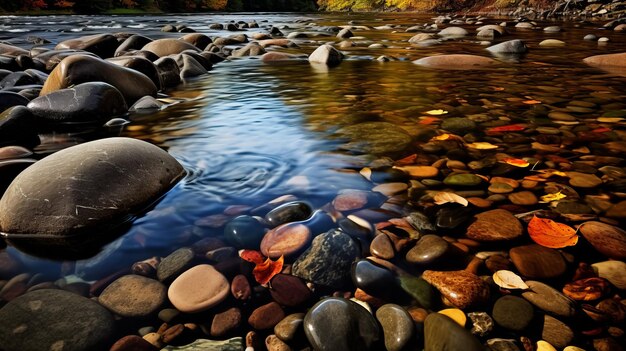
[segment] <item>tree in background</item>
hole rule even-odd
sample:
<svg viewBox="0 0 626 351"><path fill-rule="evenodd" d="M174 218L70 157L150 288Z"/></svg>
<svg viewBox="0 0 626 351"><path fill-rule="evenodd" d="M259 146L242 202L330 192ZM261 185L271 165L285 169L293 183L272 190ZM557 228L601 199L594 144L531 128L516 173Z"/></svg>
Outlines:
<svg viewBox="0 0 626 351"><path fill-rule="evenodd" d="M78 13L83 13L87 14L92 13L100 13L112 8L112 0L77 0L73 6L73 10Z"/></svg>
<svg viewBox="0 0 626 351"><path fill-rule="evenodd" d="M22 0L22 6L21 10L39 10L47 7L49 5L43 0Z"/></svg>

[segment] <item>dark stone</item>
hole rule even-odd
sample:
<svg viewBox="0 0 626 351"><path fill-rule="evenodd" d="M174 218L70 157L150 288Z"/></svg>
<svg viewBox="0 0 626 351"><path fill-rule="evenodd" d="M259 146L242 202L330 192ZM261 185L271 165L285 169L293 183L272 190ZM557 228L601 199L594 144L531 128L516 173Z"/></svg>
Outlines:
<svg viewBox="0 0 626 351"><path fill-rule="evenodd" d="M119 44L116 37L110 34L94 34L96 35L91 35L64 41L56 45L55 50L70 49L88 51L102 58L112 57Z"/></svg>
<svg viewBox="0 0 626 351"><path fill-rule="evenodd" d="M43 289L27 293L13 300L0 309L0 344L5 351L21 351L54 350L74 351L91 350L108 350L115 327L113 317L105 308L90 299L63 290Z"/></svg>
<svg viewBox="0 0 626 351"><path fill-rule="evenodd" d="M179 85L181 81L180 76L180 70L176 62L173 58L169 57L162 57L154 62L159 72L161 79L163 88L173 87Z"/></svg>
<svg viewBox="0 0 626 351"><path fill-rule="evenodd" d="M293 202L285 203L275 208L265 215L265 221L272 227L276 227L282 224L292 222L303 221L309 218L312 214L312 210L309 204L299 201L295 201Z"/></svg>
<svg viewBox="0 0 626 351"><path fill-rule="evenodd" d="M30 75L24 72L15 72L10 74L3 78L0 82L0 88L5 89L15 87L31 85L41 83L37 78Z"/></svg>
<svg viewBox="0 0 626 351"><path fill-rule="evenodd" d="M336 288L342 288L346 287L346 282L350 281L350 269L353 262L359 257L360 253L358 245L354 242L350 236L338 230L332 230L316 237L312 242L311 247L304 252L293 264L293 275L297 276L313 283Z"/></svg>
<svg viewBox="0 0 626 351"><path fill-rule="evenodd" d="M420 306L426 309L432 309L435 305L435 292L432 286L422 278L409 275L405 275L398 278L401 288L412 297L416 300L419 305Z"/></svg>
<svg viewBox="0 0 626 351"><path fill-rule="evenodd" d="M395 304L385 304L376 311L376 318L380 323L383 330L385 346L386 350L391 351L398 351L403 350L405 346L409 343L413 336L415 328L414 322L408 312L400 306Z"/></svg>
<svg viewBox="0 0 626 351"><path fill-rule="evenodd" d="M120 66L132 69L141 73L149 77L158 89L161 89L162 87L161 79L157 67L149 59L139 56L131 56L129 57L119 57L107 59L107 61Z"/></svg>
<svg viewBox="0 0 626 351"><path fill-rule="evenodd" d="M37 127L35 123L35 119L31 112L24 106L15 106L0 113L0 146L12 145L33 146L39 144L40 140L37 132ZM2 97L0 92L0 102Z"/></svg>
<svg viewBox="0 0 626 351"><path fill-rule="evenodd" d="M139 50L153 40L141 35L136 34L129 37L120 44L117 48L115 52L114 56L120 56L124 53L128 51L135 50Z"/></svg>
<svg viewBox="0 0 626 351"><path fill-rule="evenodd" d="M136 335L128 335L118 340L108 351L156 351L159 349L147 341L141 337Z"/></svg>
<svg viewBox="0 0 626 351"><path fill-rule="evenodd" d="M437 212L436 217L436 223L437 227L445 229L454 229L461 226L468 221L471 217L471 210L467 208L451 207L444 207Z"/></svg>
<svg viewBox="0 0 626 351"><path fill-rule="evenodd" d="M301 305L310 299L312 295L311 291L307 286L305 282L299 278L291 275L283 274L279 274L272 278L270 286L270 294L275 301L284 306L293 307Z"/></svg>
<svg viewBox="0 0 626 351"><path fill-rule="evenodd" d="M448 118L444 119L441 125L441 128L452 133L456 134L463 135L472 131L476 128L476 123L470 119L457 117Z"/></svg>
<svg viewBox="0 0 626 351"><path fill-rule="evenodd" d="M448 351L452 350L475 351L484 351L485 349L481 343L471 333L449 317L439 313L431 313L426 318L424 322L424 332L425 350L430 351Z"/></svg>
<svg viewBox="0 0 626 351"><path fill-rule="evenodd" d="M37 98L30 102L27 106L30 111L38 120L44 124L74 123L104 123L112 117L118 116L126 113L128 108L122 95L114 86L101 82L93 82L76 85L72 88L58 90Z"/></svg>
<svg viewBox="0 0 626 351"><path fill-rule="evenodd" d="M428 265L437 262L447 253L449 246L448 242L437 235L425 235L419 239L415 246L407 252L406 257L407 262L419 265Z"/></svg>
<svg viewBox="0 0 626 351"><path fill-rule="evenodd" d="M392 291L395 286L395 276L391 271L368 260L363 259L356 262L352 265L351 274L352 280L355 286L370 295L378 297L385 297Z"/></svg>
<svg viewBox="0 0 626 351"><path fill-rule="evenodd" d="M522 54L527 52L528 50L525 44L522 40L516 39L496 44L485 49L493 54Z"/></svg>
<svg viewBox="0 0 626 351"><path fill-rule="evenodd" d="M344 350L348 351L372 350L376 348L380 332L377 321L366 309L351 301L341 298L327 298L315 304L306 314L303 322L305 333L311 345L315 350L326 351Z"/></svg>
<svg viewBox="0 0 626 351"><path fill-rule="evenodd" d="M531 304L524 299L516 296L507 295L500 298L494 303L492 314L493 318L498 325L504 328L515 331L522 331L528 327L534 316L534 310Z"/></svg>
<svg viewBox="0 0 626 351"><path fill-rule="evenodd" d="M164 282L171 282L188 268L191 266L194 258L194 252L189 248L180 248L166 257L158 264L156 273L159 281Z"/></svg>
<svg viewBox="0 0 626 351"><path fill-rule="evenodd" d="M0 112L6 111L8 109L15 106L25 106L29 103L28 99L14 92L0 91Z"/></svg>
<svg viewBox="0 0 626 351"><path fill-rule="evenodd" d="M224 230L224 236L232 245L239 249L258 249L261 242L265 234L265 226L255 218L247 215L241 215L228 222Z"/></svg>

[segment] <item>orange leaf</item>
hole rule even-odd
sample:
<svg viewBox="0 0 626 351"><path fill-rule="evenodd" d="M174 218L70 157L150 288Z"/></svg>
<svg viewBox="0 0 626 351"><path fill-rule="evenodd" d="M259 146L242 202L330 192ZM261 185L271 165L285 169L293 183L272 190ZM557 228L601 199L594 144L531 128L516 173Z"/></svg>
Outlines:
<svg viewBox="0 0 626 351"><path fill-rule="evenodd" d="M417 154L413 154L408 156L394 162L395 165L407 165L414 164L417 158Z"/></svg>
<svg viewBox="0 0 626 351"><path fill-rule="evenodd" d="M523 125L517 124L513 124L515 125L509 125L490 128L485 132L490 133L494 133L511 132L522 131L527 128Z"/></svg>
<svg viewBox="0 0 626 351"><path fill-rule="evenodd" d="M263 264L266 260L264 256L258 251L252 250L242 250L239 252L239 256L246 261L253 263L257 265Z"/></svg>
<svg viewBox="0 0 626 351"><path fill-rule="evenodd" d="M578 237L575 230L566 224L555 222L549 219L544 219L534 216L528 224L528 232L532 240L540 245L551 248L562 248L568 246L574 246L578 241Z"/></svg>
<svg viewBox="0 0 626 351"><path fill-rule="evenodd" d="M277 274L281 272L283 267L284 262L284 258L281 254L281 256L277 261L272 261L269 257L262 264L258 264L253 270L253 274L257 282L262 285L267 283Z"/></svg>
<svg viewBox="0 0 626 351"><path fill-rule="evenodd" d="M541 104L542 102L538 100L527 100L522 102L525 104L530 105Z"/></svg>
<svg viewBox="0 0 626 351"><path fill-rule="evenodd" d="M529 166L530 164L526 161L522 159L512 158L506 158L501 161L502 162L517 167L524 168Z"/></svg>
<svg viewBox="0 0 626 351"><path fill-rule="evenodd" d="M433 117L420 117L420 119L419 124L426 125L430 125L440 120L439 118Z"/></svg>

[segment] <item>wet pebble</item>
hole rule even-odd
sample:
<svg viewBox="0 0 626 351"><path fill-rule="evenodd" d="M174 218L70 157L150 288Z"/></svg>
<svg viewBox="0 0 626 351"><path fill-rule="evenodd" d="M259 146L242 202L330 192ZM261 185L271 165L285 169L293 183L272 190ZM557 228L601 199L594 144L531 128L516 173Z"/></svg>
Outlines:
<svg viewBox="0 0 626 351"><path fill-rule="evenodd" d="M230 291L230 286L225 277L212 266L203 264L191 268L180 275L173 281L168 290L167 294L171 303L181 312L192 313L203 311L215 306L227 298Z"/></svg>
<svg viewBox="0 0 626 351"><path fill-rule="evenodd" d="M385 348L389 351L398 351L403 349L409 342L413 336L415 328L411 317L405 309L398 305L394 304L385 304L376 311L376 318L382 327L384 338Z"/></svg>
<svg viewBox="0 0 626 351"><path fill-rule="evenodd" d="M508 296L504 296L498 299L494 304L492 314L493 318L498 325L509 330L521 331L527 328L530 324L534 316L534 310L531 304L522 298L510 295Z"/></svg>
<svg viewBox="0 0 626 351"><path fill-rule="evenodd" d="M161 283L152 279L137 275L125 275L111 283L101 294L98 299L99 303L116 314L125 317L146 317L154 313L162 306L166 299L166 287Z"/></svg>

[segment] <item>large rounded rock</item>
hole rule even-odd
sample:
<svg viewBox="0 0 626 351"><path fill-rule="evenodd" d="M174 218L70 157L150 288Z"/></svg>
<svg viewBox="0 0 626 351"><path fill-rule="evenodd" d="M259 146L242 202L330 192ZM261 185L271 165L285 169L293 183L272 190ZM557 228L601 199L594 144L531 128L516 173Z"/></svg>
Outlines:
<svg viewBox="0 0 626 351"><path fill-rule="evenodd" d="M384 336L385 348L389 351L400 351L409 343L414 333L414 323L409 314L405 309L398 305L394 304L385 304L376 311L376 317L382 327Z"/></svg>
<svg viewBox="0 0 626 351"><path fill-rule="evenodd" d="M122 42L117 48L115 52L115 56L119 56L124 53L133 50L140 50L144 46L152 41L152 39L138 34L134 34Z"/></svg>
<svg viewBox="0 0 626 351"><path fill-rule="evenodd" d="M453 350L476 351L482 351L486 350L483 346L471 333L449 317L440 313L431 313L426 318L424 322L424 349L427 351L449 351Z"/></svg>
<svg viewBox="0 0 626 351"><path fill-rule="evenodd" d="M626 260L626 231L620 228L604 223L596 221L590 221L584 223L580 228L581 233L591 244L597 251L611 258L618 260Z"/></svg>
<svg viewBox="0 0 626 351"><path fill-rule="evenodd" d="M200 312L208 309L220 303L227 298L230 292L230 286L227 279L211 265L203 264L194 267L186 271L177 278L169 287L168 294L171 303L181 312L192 313Z"/></svg>
<svg viewBox="0 0 626 351"><path fill-rule="evenodd" d="M507 210L500 209L496 209L481 213L475 216L476 221L469 226L466 233L468 238L480 241L492 241L513 240L519 237L523 234L523 227L517 218Z"/></svg>
<svg viewBox="0 0 626 351"><path fill-rule="evenodd" d="M327 298L314 305L305 316L303 324L306 336L314 350L322 351L349 350L371 350L379 338L379 328L375 319L366 309L351 301L341 298Z"/></svg>
<svg viewBox="0 0 626 351"><path fill-rule="evenodd" d="M95 54L102 58L107 58L113 56L119 44L116 37L110 34L97 34L66 40L56 45L55 50L59 50L70 49L87 51Z"/></svg>
<svg viewBox="0 0 626 351"><path fill-rule="evenodd" d="M330 65L335 65L340 64L343 58L343 54L339 51L330 45L324 44L317 48L309 57L309 62Z"/></svg>
<svg viewBox="0 0 626 351"><path fill-rule="evenodd" d="M135 70L119 66L101 59L85 55L73 55L63 59L50 74L43 87L40 94L42 96L46 95L52 92L82 83L97 81L108 83L114 86L121 92L125 99L127 104L131 105L145 95L156 96L157 88L150 78L143 74Z"/></svg>
<svg viewBox="0 0 626 351"><path fill-rule="evenodd" d="M352 263L360 256L360 249L350 236L338 230L332 230L316 237L313 241L311 247L300 256L293 264L293 275L294 275L317 284L338 288L345 287L346 283L350 280L350 271Z"/></svg>
<svg viewBox="0 0 626 351"><path fill-rule="evenodd" d="M100 295L98 301L104 306L114 313L123 317L145 317L154 313L164 303L166 296L166 289L163 284L155 280L139 275L125 275L116 280L107 287Z"/></svg>
<svg viewBox="0 0 626 351"><path fill-rule="evenodd" d="M497 300L493 307L492 315L497 324L506 329L517 331L521 331L527 328L530 324L534 316L534 311L532 305L522 298L515 296L508 295L502 297Z"/></svg>
<svg viewBox="0 0 626 351"><path fill-rule="evenodd" d="M460 54L452 54L448 55L441 55L426 57L412 62L421 66L432 68L458 70L481 69L487 68L499 64L496 60L486 57L474 55Z"/></svg>
<svg viewBox="0 0 626 351"><path fill-rule="evenodd" d="M618 53L591 56L584 59L583 62L591 66L603 68L606 67L619 67L626 68L626 52L622 53Z"/></svg>
<svg viewBox="0 0 626 351"><path fill-rule="evenodd" d="M493 54L522 54L527 52L528 50L524 42L518 39L516 39L496 44L485 49Z"/></svg>
<svg viewBox="0 0 626 351"><path fill-rule="evenodd" d="M40 121L47 124L68 123L103 123L113 117L127 113L128 108L124 98L116 88L109 84L101 82L91 82L77 85L71 88L58 90L32 100L27 106L34 116Z"/></svg>
<svg viewBox="0 0 626 351"><path fill-rule="evenodd" d="M29 234L34 239L61 241L80 234L103 232L145 209L174 185L185 174L182 166L172 157L161 149L146 142L128 138L109 138L86 143L62 150L37 162L19 175L11 184L0 201L0 229L10 237L14 234Z"/></svg>
<svg viewBox="0 0 626 351"><path fill-rule="evenodd" d="M62 290L41 289L27 293L11 301L0 310L0 344L4 351L24 351L55 350L71 351L94 350L108 350L114 330L114 321L112 315L103 307L90 299Z"/></svg>
<svg viewBox="0 0 626 351"><path fill-rule="evenodd" d="M140 56L122 56L124 57L119 57L107 59L107 61L119 66L129 68L144 74L145 75L150 78L157 88L161 88L162 84L158 69L155 64L148 59Z"/></svg>
<svg viewBox="0 0 626 351"><path fill-rule="evenodd" d="M571 317L575 315L576 311L576 303L569 298L550 286L540 282L529 280L525 282L528 285L529 289L522 292L521 296L537 307L544 311L563 317Z"/></svg>
<svg viewBox="0 0 626 351"><path fill-rule="evenodd" d="M29 100L23 96L17 93L8 91L0 91L0 112L4 111L11 107L18 106L26 106L29 102Z"/></svg>
<svg viewBox="0 0 626 351"><path fill-rule="evenodd" d="M13 145L21 145L30 146L38 144L40 140L38 135L34 117L30 111L24 106L15 106L0 113L0 146Z"/></svg>
<svg viewBox="0 0 626 351"><path fill-rule="evenodd" d="M201 51L195 46L185 41L176 39L167 38L153 41L145 45L141 50L149 51L160 57L162 57L177 54L187 50L198 52Z"/></svg>
<svg viewBox="0 0 626 351"><path fill-rule="evenodd" d="M531 245L519 246L511 249L509 253L511 260L522 276L533 279L546 279L555 278L563 274L567 268L565 260L560 253L556 250L538 245L533 244Z"/></svg>

